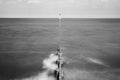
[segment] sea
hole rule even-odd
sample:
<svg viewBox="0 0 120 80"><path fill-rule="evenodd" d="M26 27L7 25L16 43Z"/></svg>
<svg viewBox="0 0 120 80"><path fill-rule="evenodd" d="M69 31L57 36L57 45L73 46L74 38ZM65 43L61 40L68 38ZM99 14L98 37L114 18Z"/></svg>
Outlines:
<svg viewBox="0 0 120 80"><path fill-rule="evenodd" d="M120 58L120 19L118 18L62 18L60 23L60 20L56 18L0 18L0 80L12 80L17 79L22 80L22 78L26 78L37 75L37 74L42 72L44 71L43 66L43 60L48 57L51 53L55 52L58 48L62 48L63 50L63 55L65 58L67 64L64 67L66 72L66 76L70 76L68 80L120 80L120 62L119 64ZM25 79L28 80L30 79ZM40 79L35 79L38 80Z"/></svg>

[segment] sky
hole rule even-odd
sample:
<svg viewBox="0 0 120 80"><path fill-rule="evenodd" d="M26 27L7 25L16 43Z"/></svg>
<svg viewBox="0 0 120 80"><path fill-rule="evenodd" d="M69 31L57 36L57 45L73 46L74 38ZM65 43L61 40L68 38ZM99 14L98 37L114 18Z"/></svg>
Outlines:
<svg viewBox="0 0 120 80"><path fill-rule="evenodd" d="M120 18L120 4L119 6L120 0L0 0L0 17L11 17L30 18L43 18L54 17L54 18L58 17L58 14L61 13L62 15L62 17L73 18Z"/></svg>

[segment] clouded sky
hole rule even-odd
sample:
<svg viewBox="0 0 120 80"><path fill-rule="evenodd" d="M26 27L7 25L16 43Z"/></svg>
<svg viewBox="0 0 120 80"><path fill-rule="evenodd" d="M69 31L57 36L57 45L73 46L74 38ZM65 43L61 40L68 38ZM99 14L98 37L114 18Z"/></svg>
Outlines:
<svg viewBox="0 0 120 80"><path fill-rule="evenodd" d="M91 18L96 17L110 17L115 18L119 17L120 19L120 4L119 6L120 0L0 0L0 17L58 17L58 13L62 13L62 16L65 17L78 17L82 18L86 17L84 18L93 17Z"/></svg>

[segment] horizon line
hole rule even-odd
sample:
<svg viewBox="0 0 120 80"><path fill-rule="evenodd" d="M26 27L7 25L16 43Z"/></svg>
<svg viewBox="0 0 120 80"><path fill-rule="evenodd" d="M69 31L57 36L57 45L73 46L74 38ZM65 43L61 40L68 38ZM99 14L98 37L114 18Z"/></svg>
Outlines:
<svg viewBox="0 0 120 80"><path fill-rule="evenodd" d="M85 19L120 19L120 17L62 17L62 19L70 18L74 18ZM59 17L0 17L1 18L34 18L32 19L37 18L35 19L39 18L37 19L42 18L52 18L59 19Z"/></svg>

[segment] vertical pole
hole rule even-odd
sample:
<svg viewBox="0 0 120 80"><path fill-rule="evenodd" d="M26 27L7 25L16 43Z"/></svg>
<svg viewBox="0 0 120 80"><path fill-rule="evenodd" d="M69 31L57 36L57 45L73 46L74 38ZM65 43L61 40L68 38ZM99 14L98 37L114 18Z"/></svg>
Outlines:
<svg viewBox="0 0 120 80"><path fill-rule="evenodd" d="M61 51L60 52L61 44L61 13L59 13L59 45L58 43L59 47L59 67L58 65L59 71L59 80L61 80L61 53L60 55Z"/></svg>
<svg viewBox="0 0 120 80"><path fill-rule="evenodd" d="M62 33L61 28L61 22L62 16L61 18L61 13L59 13L59 23L58 30L59 28L58 33L58 38L59 36L58 40L59 50L61 46L61 38L62 34L60 33Z"/></svg>
<svg viewBox="0 0 120 80"><path fill-rule="evenodd" d="M62 57L61 44L61 39L62 33L61 22L62 16L61 18L61 13L59 13L59 33L58 31L59 35L58 34L59 38L59 44L58 42L59 48L59 53L58 51L59 57L59 61L58 59L59 63L58 67L59 69L59 80L62 80L63 75L61 74L63 74L62 67L62 63L63 65L62 61Z"/></svg>

